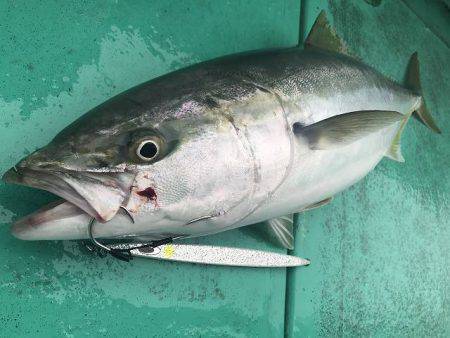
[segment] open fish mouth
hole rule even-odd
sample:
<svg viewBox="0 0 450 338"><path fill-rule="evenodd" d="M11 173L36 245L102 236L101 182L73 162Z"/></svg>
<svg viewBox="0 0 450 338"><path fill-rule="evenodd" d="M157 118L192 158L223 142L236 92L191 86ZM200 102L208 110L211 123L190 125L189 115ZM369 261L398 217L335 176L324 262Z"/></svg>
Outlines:
<svg viewBox="0 0 450 338"><path fill-rule="evenodd" d="M11 169L4 174L2 178L6 183L12 183L46 190L66 200L48 205L34 213L15 222L12 228L12 234L21 239L39 239L33 235L39 227L47 227L51 224L60 224L62 220L79 224L88 222L92 218L104 223L110 220L115 216L122 205L127 202L134 175L127 173L94 173L86 172L31 169L18 167ZM51 231L56 237L58 231L55 226ZM45 235L40 228L40 237ZM51 239L47 237L41 239Z"/></svg>

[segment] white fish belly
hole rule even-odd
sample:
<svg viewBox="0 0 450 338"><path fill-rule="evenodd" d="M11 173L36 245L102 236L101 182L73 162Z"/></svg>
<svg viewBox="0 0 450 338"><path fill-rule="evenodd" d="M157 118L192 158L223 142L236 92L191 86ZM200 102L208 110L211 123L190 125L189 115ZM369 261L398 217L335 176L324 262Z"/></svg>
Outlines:
<svg viewBox="0 0 450 338"><path fill-rule="evenodd" d="M388 150L399 128L399 123L365 137L351 144L337 148L326 150L310 150L307 145L299 142L296 147L294 162L291 173L282 185L265 204L238 226L248 225L279 216L287 215L300 211L304 208L317 202L335 195L362 179L380 162Z"/></svg>

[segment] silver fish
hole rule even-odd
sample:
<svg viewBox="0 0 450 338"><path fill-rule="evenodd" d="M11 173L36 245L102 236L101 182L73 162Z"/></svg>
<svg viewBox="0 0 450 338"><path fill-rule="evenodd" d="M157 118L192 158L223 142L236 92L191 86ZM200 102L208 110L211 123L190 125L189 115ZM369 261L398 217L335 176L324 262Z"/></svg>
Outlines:
<svg viewBox="0 0 450 338"><path fill-rule="evenodd" d="M264 229L285 248L293 248L292 214L325 204L335 195L361 179L386 156L403 162L400 150L400 135L413 111L434 131L440 131L427 111L420 89L417 53L411 57L406 88L388 79L370 67L347 55L345 46L321 15L317 20L308 38L305 49L296 48L249 53L212 60L161 77L138 86L110 100L89 112L58 134L51 143L22 160L2 177L7 181L47 190L66 200L49 206L15 223L11 232L18 238L28 240L88 239L88 224L93 217L97 220L93 233L96 238L127 239L139 241L202 236L265 221Z"/></svg>

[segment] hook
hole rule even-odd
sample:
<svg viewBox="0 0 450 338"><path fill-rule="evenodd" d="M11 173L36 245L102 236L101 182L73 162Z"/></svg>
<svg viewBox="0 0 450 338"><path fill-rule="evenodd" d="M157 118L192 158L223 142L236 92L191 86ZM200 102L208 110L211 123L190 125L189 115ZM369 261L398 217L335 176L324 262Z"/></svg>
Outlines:
<svg viewBox="0 0 450 338"><path fill-rule="evenodd" d="M105 245L100 242L94 237L93 233L93 229L96 219L93 217L90 221L88 227L88 234L91 244L85 244L88 250L92 252L96 252L102 258L109 254L118 259L124 261L128 262L133 259L131 251L135 249L150 248L154 249L155 248L162 245L171 243L174 239L170 237L159 240L152 241L145 244L141 244L133 246L129 246L125 248L112 248ZM121 208L129 217L132 223L134 223L134 219L131 214L126 208L121 206ZM174 238L175 239L183 237L179 236Z"/></svg>
<svg viewBox="0 0 450 338"><path fill-rule="evenodd" d="M135 223L135 221L132 215L124 206L120 206L120 210L121 208L130 219L133 224Z"/></svg>
<svg viewBox="0 0 450 338"><path fill-rule="evenodd" d="M128 262L133 258L131 255L131 250L119 250L113 249L99 242L93 235L93 227L95 223L96 219L92 218L88 226L88 232L89 238L93 246L87 246L88 250L92 251L97 252L99 256L103 258L109 253L114 257L118 259L123 261Z"/></svg>

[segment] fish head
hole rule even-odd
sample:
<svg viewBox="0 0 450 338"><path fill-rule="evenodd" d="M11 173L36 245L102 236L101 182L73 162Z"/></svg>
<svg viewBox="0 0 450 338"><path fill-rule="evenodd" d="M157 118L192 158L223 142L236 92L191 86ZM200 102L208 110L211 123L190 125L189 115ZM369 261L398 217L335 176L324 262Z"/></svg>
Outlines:
<svg viewBox="0 0 450 338"><path fill-rule="evenodd" d="M86 114L59 133L49 144L26 157L2 177L5 181L47 190L63 198L66 202L65 206L48 207L17 222L12 229L13 234L22 239L71 239L86 238L88 221L92 217L101 223L106 223L101 237L118 237L151 232L165 233L167 227L178 228L199 217L220 215L222 211L231 208L242 199L249 184L248 156L237 139L235 130L226 117L206 105L196 105L192 100L183 98L169 104L148 109L124 96L120 96ZM121 208L126 208L142 226L132 231L115 220ZM68 219L74 220L72 225Z"/></svg>

